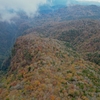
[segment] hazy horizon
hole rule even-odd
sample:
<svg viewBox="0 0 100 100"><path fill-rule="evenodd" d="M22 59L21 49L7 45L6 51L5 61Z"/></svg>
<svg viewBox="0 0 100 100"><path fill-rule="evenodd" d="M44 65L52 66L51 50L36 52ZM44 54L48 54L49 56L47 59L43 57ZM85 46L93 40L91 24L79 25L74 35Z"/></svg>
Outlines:
<svg viewBox="0 0 100 100"><path fill-rule="evenodd" d="M0 21L7 21L9 22L12 18L17 16L18 17L16 12L17 12L21 10L22 11L23 11L30 17L34 17L38 12L40 6L46 4L51 5L49 6L62 5L68 6L71 5L75 5L79 4L84 5L88 5L93 4L98 5L100 4L100 0L33 0L35 1L31 0L26 1L28 0L14 0L16 1L11 0L3 1L5 0L0 0ZM9 10L11 10L12 8L15 12L9 12Z"/></svg>

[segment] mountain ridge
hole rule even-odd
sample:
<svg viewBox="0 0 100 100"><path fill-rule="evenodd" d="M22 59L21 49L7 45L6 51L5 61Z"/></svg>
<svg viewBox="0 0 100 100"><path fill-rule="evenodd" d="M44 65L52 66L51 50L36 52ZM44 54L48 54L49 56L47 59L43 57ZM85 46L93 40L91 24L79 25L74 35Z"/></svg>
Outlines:
<svg viewBox="0 0 100 100"><path fill-rule="evenodd" d="M100 37L99 30L100 32L99 26L100 28L100 21L96 20L90 20L86 19L84 20L80 20L64 22L52 23L48 25L49 24L42 26L38 26L40 27L30 29L25 32L25 34L33 32L33 34L38 34L42 35L46 37L49 37L63 41L69 42L72 46L77 52L81 53L86 60L89 60L93 62L99 64L100 61L98 60L100 59L98 55L99 55L100 51L99 45L100 43L99 39ZM91 55L92 59L90 59L89 55ZM95 58L94 61L93 60L93 56ZM96 60L98 61L95 62L95 60Z"/></svg>
<svg viewBox="0 0 100 100"><path fill-rule="evenodd" d="M100 70L98 70L100 67L83 59L82 60L81 56L66 44L66 42L57 40L56 39L46 38L40 35L40 36L32 34L29 34L18 38L13 50L12 58L10 68L8 73L6 77L4 75L1 81L2 87L0 87L0 99L9 100L13 100L11 99L18 100L18 99L25 100L29 100L33 99L42 100L63 100L61 99L69 100L73 99L77 100L81 100L81 99L85 100L89 100L94 99L99 100L100 97L99 90L100 85L99 84L100 80L99 73Z"/></svg>

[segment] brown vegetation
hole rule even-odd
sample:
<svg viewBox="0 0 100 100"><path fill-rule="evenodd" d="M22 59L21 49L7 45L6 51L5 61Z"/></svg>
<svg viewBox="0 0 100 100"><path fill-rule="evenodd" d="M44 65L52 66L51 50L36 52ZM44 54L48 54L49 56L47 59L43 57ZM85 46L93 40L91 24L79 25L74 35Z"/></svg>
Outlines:
<svg viewBox="0 0 100 100"><path fill-rule="evenodd" d="M85 61L81 58L79 54L74 51L69 47L65 45L67 43L59 41L55 39L45 38L31 34L28 35L24 36L23 36L17 39L17 41L14 47L14 53L11 62L11 66L8 75L2 79L3 86L0 89L0 99L3 100L19 100L17 99L24 100L30 100L34 99L39 100L63 100L61 99L68 100L90 100L94 98L94 99L99 100L100 98L100 88L99 90L100 84L100 78L99 76L100 70L98 70L100 67L94 64Z"/></svg>

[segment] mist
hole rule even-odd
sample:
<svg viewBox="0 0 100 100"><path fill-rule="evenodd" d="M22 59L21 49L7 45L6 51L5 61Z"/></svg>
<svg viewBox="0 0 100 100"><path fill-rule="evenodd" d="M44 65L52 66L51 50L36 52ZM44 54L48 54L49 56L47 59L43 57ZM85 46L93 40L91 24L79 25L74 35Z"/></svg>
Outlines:
<svg viewBox="0 0 100 100"><path fill-rule="evenodd" d="M44 4L48 3L47 0L33 0L35 1L31 0L10 0L4 1L6 0L0 0L0 20L3 21L10 21L11 18L12 20L12 18L17 16L16 12L21 11L27 12L25 13L30 17L34 17L35 13L39 11L38 10L39 6ZM14 12L10 12L10 11L12 8Z"/></svg>
<svg viewBox="0 0 100 100"><path fill-rule="evenodd" d="M38 13L39 7L40 6L44 5L45 4L49 4L51 6L60 5L64 5L68 6L69 5L82 4L86 3L93 4L93 3L100 4L100 0L10 0L4 1L6 0L0 0L0 21L6 21L10 22L10 20L14 17L20 17L16 14L18 13L16 12L23 11L25 12L27 16L32 17L33 17ZM13 10L13 12L10 11Z"/></svg>

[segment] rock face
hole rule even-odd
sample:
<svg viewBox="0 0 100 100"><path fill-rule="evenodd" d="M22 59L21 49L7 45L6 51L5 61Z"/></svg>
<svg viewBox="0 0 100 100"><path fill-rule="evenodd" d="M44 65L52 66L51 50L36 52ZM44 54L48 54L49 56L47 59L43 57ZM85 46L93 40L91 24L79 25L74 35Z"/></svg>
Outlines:
<svg viewBox="0 0 100 100"><path fill-rule="evenodd" d="M24 36L18 38L14 46L12 53L12 58L10 68L8 73L7 76L2 78L1 83L4 83L3 84L0 88L0 100L51 100L92 100L94 97L94 100L99 100L100 98L100 79L99 75L100 71L100 66L98 66L92 63L84 61L79 54L74 51L71 47L66 46L66 42L62 42L55 39L48 38L44 38L44 37L31 34Z"/></svg>

